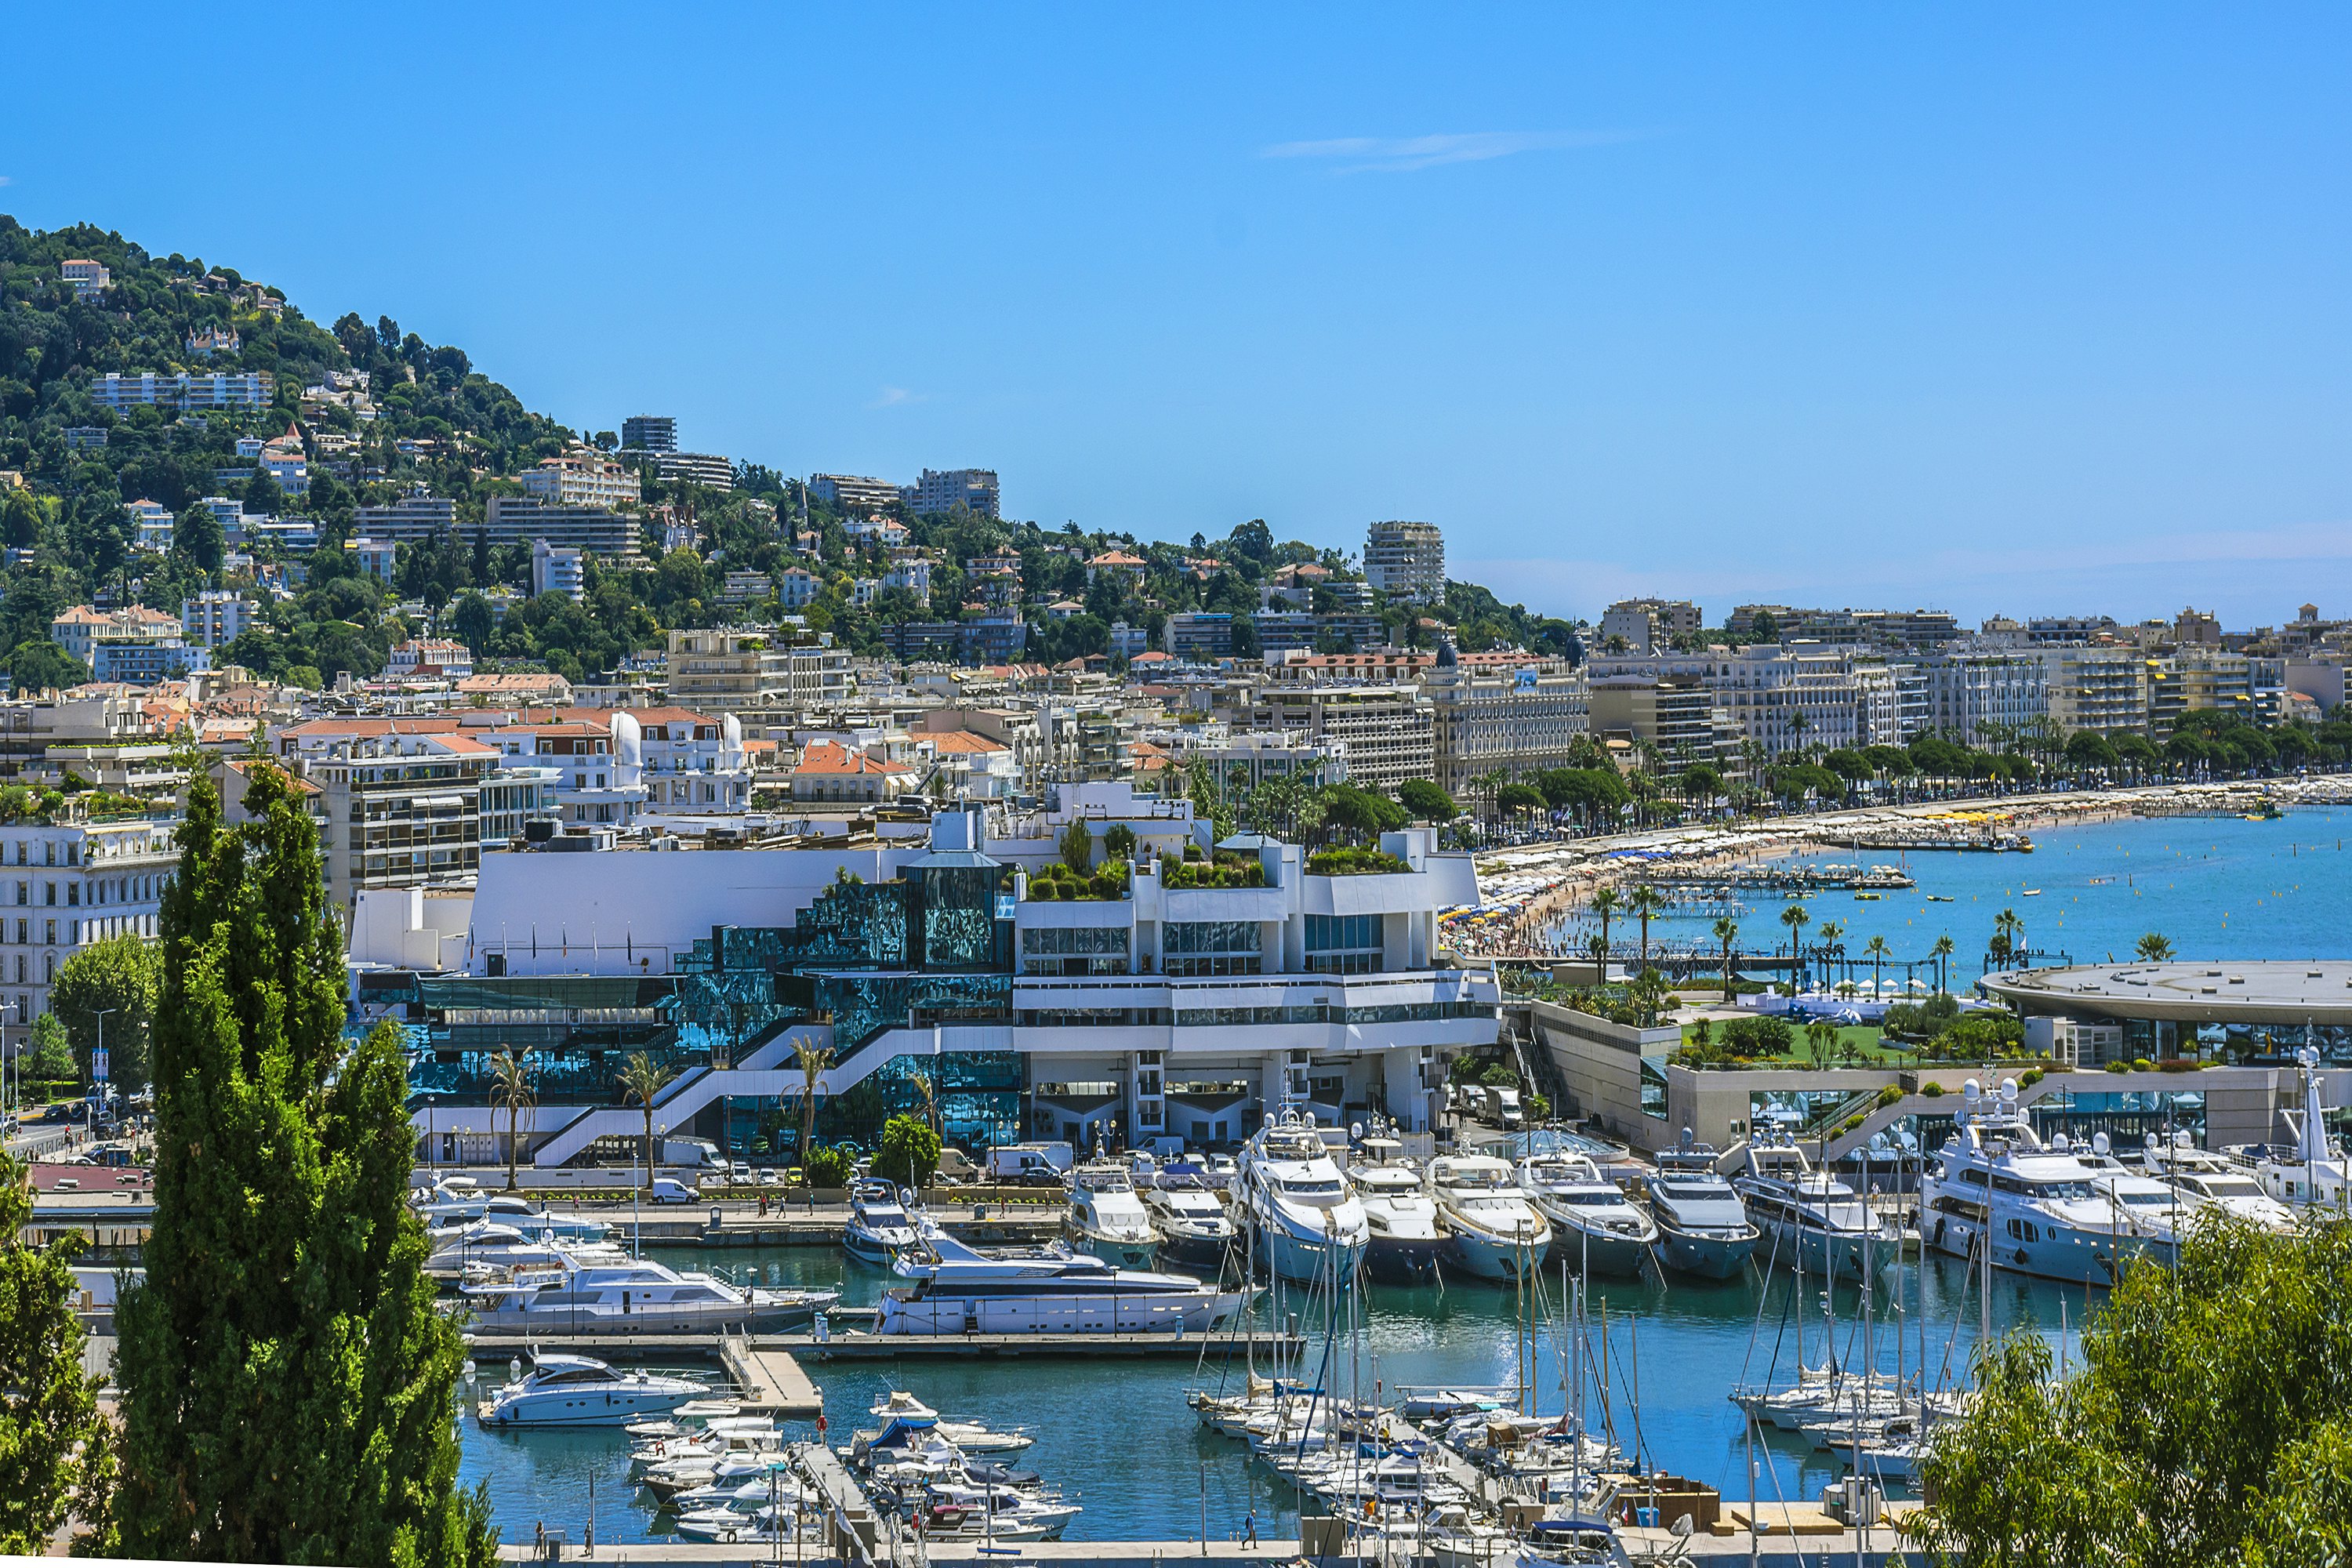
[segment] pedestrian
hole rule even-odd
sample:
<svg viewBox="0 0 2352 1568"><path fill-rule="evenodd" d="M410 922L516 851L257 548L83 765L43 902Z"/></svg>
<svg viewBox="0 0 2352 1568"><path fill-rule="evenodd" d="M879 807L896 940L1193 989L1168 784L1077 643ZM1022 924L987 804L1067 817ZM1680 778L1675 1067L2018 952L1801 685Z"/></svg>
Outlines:
<svg viewBox="0 0 2352 1568"><path fill-rule="evenodd" d="M1257 1544L1257 1537L1254 1509L1245 1515L1244 1527L1244 1542L1247 1546L1255 1549Z"/></svg>
<svg viewBox="0 0 2352 1568"><path fill-rule="evenodd" d="M763 1219L768 1214L768 1195L762 1191L758 1196L758 1215Z"/></svg>
<svg viewBox="0 0 2352 1568"><path fill-rule="evenodd" d="M545 1557L545 1528L543 1519L536 1524L536 1555L541 1558Z"/></svg>

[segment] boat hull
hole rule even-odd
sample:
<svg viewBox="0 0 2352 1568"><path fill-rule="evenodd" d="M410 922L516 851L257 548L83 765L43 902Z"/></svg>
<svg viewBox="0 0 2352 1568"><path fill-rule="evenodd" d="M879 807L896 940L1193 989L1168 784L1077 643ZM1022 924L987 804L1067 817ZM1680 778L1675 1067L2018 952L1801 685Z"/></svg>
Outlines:
<svg viewBox="0 0 2352 1568"><path fill-rule="evenodd" d="M887 1243L869 1234L845 1228L842 1239L843 1249L851 1257L859 1260L887 1268L893 1259L895 1249Z"/></svg>
<svg viewBox="0 0 2352 1568"><path fill-rule="evenodd" d="M1517 1280L1538 1268L1548 1247L1529 1246L1463 1230L1454 1231L1445 1254L1446 1261L1455 1268L1475 1278L1499 1280Z"/></svg>
<svg viewBox="0 0 2352 1568"><path fill-rule="evenodd" d="M478 1330L539 1334L558 1338L726 1331L772 1332L807 1327L819 1308L832 1303L828 1299L756 1304L722 1312L657 1307L625 1312L604 1309L557 1309L543 1310L497 1309L474 1311L467 1326Z"/></svg>
<svg viewBox="0 0 2352 1568"><path fill-rule="evenodd" d="M1613 1233L1585 1230L1563 1224L1554 1217L1555 1235L1551 1256L1555 1262L1564 1263L1571 1272L1616 1277L1634 1277L1641 1273L1644 1256L1648 1249L1647 1237Z"/></svg>
<svg viewBox="0 0 2352 1568"><path fill-rule="evenodd" d="M1157 1252L1160 1260L1188 1269L1213 1270L1222 1267L1234 1243L1230 1236L1206 1236L1163 1232L1159 1238Z"/></svg>
<svg viewBox="0 0 2352 1568"><path fill-rule="evenodd" d="M1687 1231L1660 1225L1655 1252L1661 1266L1675 1272L1709 1279L1731 1279L1744 1273L1761 1234L1754 1231L1743 1237L1728 1237Z"/></svg>
<svg viewBox="0 0 2352 1568"><path fill-rule="evenodd" d="M1826 1231L1814 1227L1773 1221L1763 1227L1761 1245L1769 1245L1779 1266L1795 1269L1801 1258L1805 1273L1859 1282L1869 1273L1884 1273L1893 1263L1900 1247L1893 1238L1865 1238L1857 1233Z"/></svg>
<svg viewBox="0 0 2352 1568"><path fill-rule="evenodd" d="M1246 1306L1254 1291L1207 1289L1129 1294L982 1297L889 1292L882 1299L876 1333L923 1337L973 1334L1204 1332L1218 1326Z"/></svg>
<svg viewBox="0 0 2352 1568"><path fill-rule="evenodd" d="M1255 1259L1265 1262L1275 1274L1286 1281L1312 1285L1337 1278L1343 1281L1351 1279L1362 1259L1367 1243L1318 1237L1309 1238L1277 1226L1255 1226L1250 1238Z"/></svg>
<svg viewBox="0 0 2352 1568"><path fill-rule="evenodd" d="M551 1393L500 1408L486 1405L478 1417L480 1425L493 1430L563 1427L611 1427L669 1411L703 1391L687 1393L630 1393L596 1391L570 1394Z"/></svg>
<svg viewBox="0 0 2352 1568"><path fill-rule="evenodd" d="M1073 1223L1065 1223L1064 1235L1072 1248L1100 1259L1119 1269L1150 1269L1159 1244L1156 1237L1138 1239L1108 1237L1091 1233Z"/></svg>
<svg viewBox="0 0 2352 1568"><path fill-rule="evenodd" d="M2113 1285L2134 1259L2146 1256L2168 1266L2174 1259L2174 1243L2158 1238L2070 1230L2042 1230L2032 1243L1996 1232L1990 1258L1996 1270L2072 1283L2104 1286ZM1972 1259L1977 1226L1965 1219L1938 1214L1929 1222L1927 1246L1936 1251L1964 1260Z"/></svg>
<svg viewBox="0 0 2352 1568"><path fill-rule="evenodd" d="M1367 1247L1364 1258L1365 1271L1377 1280L1394 1283L1423 1283L1436 1279L1447 1240L1444 1237L1402 1237L1374 1233Z"/></svg>

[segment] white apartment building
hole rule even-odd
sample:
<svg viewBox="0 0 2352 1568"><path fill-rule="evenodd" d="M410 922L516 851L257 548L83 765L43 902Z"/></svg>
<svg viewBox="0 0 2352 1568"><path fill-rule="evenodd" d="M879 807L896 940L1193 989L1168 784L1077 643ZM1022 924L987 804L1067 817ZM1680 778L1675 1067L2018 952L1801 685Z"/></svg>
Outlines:
<svg viewBox="0 0 2352 1568"><path fill-rule="evenodd" d="M420 485L390 504L363 506L355 509L355 531L371 537L409 542L426 541L455 530L454 501L436 496Z"/></svg>
<svg viewBox="0 0 2352 1568"><path fill-rule="evenodd" d="M229 411L267 407L274 396L274 377L270 372L255 372L104 374L93 376L89 390L92 401L99 406L119 414L141 405L158 405L187 411Z"/></svg>
<svg viewBox="0 0 2352 1568"><path fill-rule="evenodd" d="M618 463L588 448L576 448L562 456L546 458L519 477L527 495L562 506L592 506L615 510L637 505L642 492L636 476Z"/></svg>
<svg viewBox="0 0 2352 1568"><path fill-rule="evenodd" d="M51 985L58 967L82 947L121 935L155 938L163 888L178 863L173 823L159 816L119 821L67 823L46 826L22 823L0 830L0 998L14 1013L5 1022L25 1025L48 1010Z"/></svg>
<svg viewBox="0 0 2352 1568"><path fill-rule="evenodd" d="M170 510L152 500L142 499L124 503L124 510L137 531L132 547L143 552L159 553L170 551L175 519Z"/></svg>
<svg viewBox="0 0 2352 1568"><path fill-rule="evenodd" d="M1809 643L1752 645L1735 650L1719 646L1690 652L1654 651L1647 655L1593 655L1587 668L1593 682L1626 676L1658 679L1685 677L1706 687L1738 740L1756 742L1772 757L1818 744L1832 748L1853 746L1860 734L1861 688L1855 678L1853 651Z"/></svg>
<svg viewBox="0 0 2352 1568"><path fill-rule="evenodd" d="M1444 589L1444 559L1443 533L1435 525L1422 521L1392 521L1370 524L1363 561L1366 578L1372 586L1402 598L1426 603L1443 600Z"/></svg>
<svg viewBox="0 0 2352 1568"><path fill-rule="evenodd" d="M676 707L614 710L610 720L617 783L643 785L646 810L682 815L731 815L746 811L751 805L753 770L744 746L740 721L732 715L711 716Z"/></svg>
<svg viewBox="0 0 2352 1568"><path fill-rule="evenodd" d="M259 624L259 607L236 590L206 589L183 600L180 623L184 637L190 643L207 649L216 648Z"/></svg>
<svg viewBox="0 0 2352 1568"><path fill-rule="evenodd" d="M961 504L976 515L995 518L1000 515L1000 488L997 471L974 468L936 470L923 469L916 483L900 490L900 499L917 514L946 513Z"/></svg>
<svg viewBox="0 0 2352 1568"><path fill-rule="evenodd" d="M1969 744L1988 744L1995 736L1986 726L2011 730L2048 714L2048 695L2040 658L2023 650L1962 647L1944 650L1919 661L1928 681L1932 729Z"/></svg>
<svg viewBox="0 0 2352 1568"><path fill-rule="evenodd" d="M180 638L181 622L171 616L138 605L117 610L100 611L84 604L61 612L50 624L50 637L69 656L84 663L93 662L99 644L111 642L135 643Z"/></svg>
<svg viewBox="0 0 2352 1568"><path fill-rule="evenodd" d="M803 609L815 599L822 585L814 574L801 567L793 566L775 574L773 579L774 590L781 607L788 611Z"/></svg>
<svg viewBox="0 0 2352 1568"><path fill-rule="evenodd" d="M584 601L586 585L583 552L576 548L550 545L544 539L534 539L531 543L530 570L532 596L549 593L563 594L577 603Z"/></svg>
<svg viewBox="0 0 2352 1568"><path fill-rule="evenodd" d="M1281 684L1264 687L1256 693L1251 707L1250 728L1302 732L1312 743L1335 745L1345 752L1350 782L1363 788L1390 792L1408 778L1431 779L1435 773L1435 704L1415 685Z"/></svg>
<svg viewBox="0 0 2352 1568"><path fill-rule="evenodd" d="M736 627L670 631L667 685L671 697L683 707L717 713L807 709L843 702L849 695L849 653L833 646L829 636L814 641L798 641L791 628Z"/></svg>
<svg viewBox="0 0 2352 1568"><path fill-rule="evenodd" d="M902 588L920 598L928 600L931 590L932 561L921 556L908 556L895 561L880 580L883 589Z"/></svg>
<svg viewBox="0 0 2352 1568"><path fill-rule="evenodd" d="M719 455L669 452L655 456L653 460L657 477L667 482L683 481L721 491L732 491L734 480L733 466L729 458Z"/></svg>
<svg viewBox="0 0 2352 1568"><path fill-rule="evenodd" d="M1856 743L1863 746L1881 745L1902 746L1931 729L1932 704L1927 676L1916 662L1861 659L1854 664L1857 709Z"/></svg>
<svg viewBox="0 0 2352 1568"><path fill-rule="evenodd" d="M1515 668L1486 666L1466 668L1449 642L1420 685L1432 710L1433 777L1450 794L1466 796L1474 778L1499 769L1517 776L1569 765L1571 747L1589 732L1590 694L1584 673L1558 664L1531 662Z"/></svg>
<svg viewBox="0 0 2352 1568"><path fill-rule="evenodd" d="M810 494L857 517L890 508L899 500L900 489L897 484L877 478L821 473L811 475L808 485Z"/></svg>
<svg viewBox="0 0 2352 1568"><path fill-rule="evenodd" d="M1620 601L1608 606L1598 627L1598 637L1604 647L1622 637L1627 651L1647 652L1675 637L1695 634L1702 628L1702 613L1693 602L1642 598Z"/></svg>
<svg viewBox="0 0 2352 1568"><path fill-rule="evenodd" d="M389 649L383 678L397 681L420 680L461 680L473 674L472 653L465 643L448 639L408 639Z"/></svg>
<svg viewBox="0 0 2352 1568"><path fill-rule="evenodd" d="M623 556L635 551L637 519L598 505L563 505L536 497L492 496L487 500L484 531L489 546L536 540L605 556Z"/></svg>

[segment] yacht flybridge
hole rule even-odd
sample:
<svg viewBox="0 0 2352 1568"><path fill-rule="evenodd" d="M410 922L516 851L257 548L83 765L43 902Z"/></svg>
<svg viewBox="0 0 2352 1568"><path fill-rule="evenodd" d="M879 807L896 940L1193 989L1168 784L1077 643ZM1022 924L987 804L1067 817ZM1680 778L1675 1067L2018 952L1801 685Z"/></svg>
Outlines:
<svg viewBox="0 0 2352 1568"><path fill-rule="evenodd" d="M1393 1138L1375 1134L1362 1139L1346 1173L1359 1194L1370 1235L1364 1266L1377 1279L1416 1283L1434 1279L1448 1237L1439 1222L1435 1202L1424 1192L1420 1169L1401 1156L1402 1143Z"/></svg>
<svg viewBox="0 0 2352 1568"><path fill-rule="evenodd" d="M1731 1279L1743 1272L1762 1234L1749 1218L1737 1189L1713 1167L1717 1153L1711 1147L1691 1143L1686 1133L1681 1149L1660 1155L1657 1170L1647 1178L1647 1191L1657 1232L1657 1256L1665 1268L1675 1271L1715 1279Z"/></svg>
<svg viewBox="0 0 2352 1568"><path fill-rule="evenodd" d="M1139 1194L1150 1217L1161 1258L1182 1267L1214 1270L1221 1267L1238 1233L1221 1198L1222 1185L1213 1186L1207 1172L1200 1165L1181 1162L1160 1167L1147 1184L1139 1185Z"/></svg>
<svg viewBox="0 0 2352 1568"><path fill-rule="evenodd" d="M1313 1115L1286 1109L1279 1116L1269 1112L1261 1130L1249 1140L1237 1163L1233 1191L1238 1218L1248 1227L1252 1253L1265 1257L1273 1272L1286 1279L1307 1283L1352 1279L1371 1236L1363 1207L1317 1127Z"/></svg>
<svg viewBox="0 0 2352 1568"><path fill-rule="evenodd" d="M843 1231L844 1250L863 1261L887 1266L900 1249L916 1245L917 1233L897 1186L889 1181L871 1177L859 1179L851 1185L849 1211Z"/></svg>
<svg viewBox="0 0 2352 1568"><path fill-rule="evenodd" d="M1924 1244L1953 1256L1970 1258L1985 1247L1993 1267L2015 1272L2083 1283L2111 1284L2132 1256L2169 1243L2156 1228L2158 1204L2140 1220L2115 1198L2116 1174L2086 1163L2070 1149L2043 1144L2019 1107L2017 1081L2007 1079L1989 1096L1973 1078L1964 1087L1965 1100L1954 1131L1923 1177L1921 1215Z"/></svg>

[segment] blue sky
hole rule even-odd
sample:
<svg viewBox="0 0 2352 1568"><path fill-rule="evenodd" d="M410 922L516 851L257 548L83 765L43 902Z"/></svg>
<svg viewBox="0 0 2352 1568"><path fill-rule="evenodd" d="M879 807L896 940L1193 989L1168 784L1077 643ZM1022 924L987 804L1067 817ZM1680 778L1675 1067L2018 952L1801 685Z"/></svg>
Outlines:
<svg viewBox="0 0 2352 1568"><path fill-rule="evenodd" d="M537 408L592 429L640 411L676 413L687 443L797 472L994 466L1011 514L1181 539L1263 515L1279 535L1359 549L1369 520L1423 517L1444 526L1456 572L1549 612L1587 615L1630 590L1696 595L1713 616L1739 600L1943 606L1963 616L2218 608L2231 625L2276 622L2305 598L2352 616L2352 304L2347 252L2352 14L2323 7L696 7L247 8L113 7L100 37L58 11L15 30L0 207L39 227L84 219L272 281L322 321L352 308L467 350Z"/></svg>

